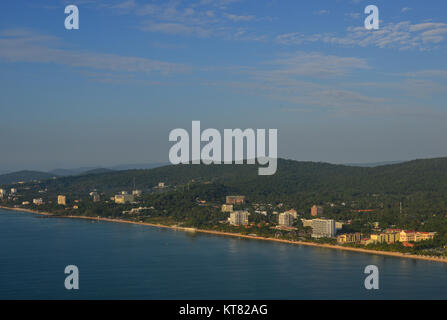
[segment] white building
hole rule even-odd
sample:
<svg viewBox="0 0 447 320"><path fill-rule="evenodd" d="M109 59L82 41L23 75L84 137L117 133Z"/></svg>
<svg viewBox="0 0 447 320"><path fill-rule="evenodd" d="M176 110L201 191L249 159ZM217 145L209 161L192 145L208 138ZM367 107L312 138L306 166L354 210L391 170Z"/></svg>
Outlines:
<svg viewBox="0 0 447 320"><path fill-rule="evenodd" d="M336 227L335 220L331 219L313 219L312 222L312 237L315 238L330 238L335 237L336 233Z"/></svg>
<svg viewBox="0 0 447 320"><path fill-rule="evenodd" d="M6 196L7 195L6 190L2 189L0 189L0 198L2 198Z"/></svg>
<svg viewBox="0 0 447 320"><path fill-rule="evenodd" d="M231 225L244 225L248 224L248 220L249 212L247 211L237 211L230 213L230 216L229 220Z"/></svg>
<svg viewBox="0 0 447 320"><path fill-rule="evenodd" d="M17 189L15 188L11 188L11 194L13 194L17 193Z"/></svg>
<svg viewBox="0 0 447 320"><path fill-rule="evenodd" d="M293 225L294 219L293 215L290 213L285 212L280 214L279 214L278 218L279 226L291 227Z"/></svg>

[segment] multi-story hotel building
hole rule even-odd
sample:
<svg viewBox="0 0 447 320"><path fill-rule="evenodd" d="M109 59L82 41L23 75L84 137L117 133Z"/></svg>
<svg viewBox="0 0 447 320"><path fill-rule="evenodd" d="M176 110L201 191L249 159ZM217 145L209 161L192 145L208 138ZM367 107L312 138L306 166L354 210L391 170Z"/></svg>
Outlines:
<svg viewBox="0 0 447 320"><path fill-rule="evenodd" d="M279 226L290 227L293 225L294 219L293 215L289 213L285 212L284 213L280 213L278 216L278 222Z"/></svg>
<svg viewBox="0 0 447 320"><path fill-rule="evenodd" d="M249 212L247 211L237 211L230 213L230 216L229 220L231 225L244 225L248 224L248 220Z"/></svg>
<svg viewBox="0 0 447 320"><path fill-rule="evenodd" d="M328 238L335 237L336 233L336 231L335 220L331 219L313 219L312 222L312 237L315 238L324 238L322 237Z"/></svg>

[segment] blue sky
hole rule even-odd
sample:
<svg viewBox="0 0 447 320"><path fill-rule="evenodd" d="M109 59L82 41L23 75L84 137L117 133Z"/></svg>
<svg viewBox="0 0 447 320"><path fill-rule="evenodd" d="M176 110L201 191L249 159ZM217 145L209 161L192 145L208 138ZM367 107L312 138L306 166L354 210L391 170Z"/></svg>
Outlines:
<svg viewBox="0 0 447 320"><path fill-rule="evenodd" d="M57 167L104 166L125 163L166 162L171 144L168 140L169 131L176 128L190 129L192 120L200 120L203 128L278 128L278 155L287 158L338 163L383 161L445 156L447 129L447 18L447 4L444 0L420 1L373 1L351 0L317 1L210 0L182 1L140 0L26 1L5 1L0 12L0 151L0 170L35 169L49 170ZM77 5L80 12L80 30L64 29L64 7L69 4ZM378 5L380 12L380 30L364 29L364 8L370 4Z"/></svg>

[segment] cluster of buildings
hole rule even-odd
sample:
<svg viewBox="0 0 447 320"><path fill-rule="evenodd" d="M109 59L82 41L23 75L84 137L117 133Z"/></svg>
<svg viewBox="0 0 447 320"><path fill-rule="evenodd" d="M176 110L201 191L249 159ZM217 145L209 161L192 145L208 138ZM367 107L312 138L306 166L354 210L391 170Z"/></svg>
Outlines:
<svg viewBox="0 0 447 320"><path fill-rule="evenodd" d="M117 204L122 204L134 202L135 198L136 197L132 194L128 194L127 191L122 191L121 194L118 194L113 197L114 202Z"/></svg>
<svg viewBox="0 0 447 320"><path fill-rule="evenodd" d="M339 244L352 243L360 243L364 245L381 243L385 243L390 244L400 242L404 244L404 245L413 242L417 242L425 240L430 240L434 238L437 232L424 232L407 230L397 229L386 229L384 232L372 234L367 238L362 238L362 233L344 234L337 236L337 241Z"/></svg>
<svg viewBox="0 0 447 320"><path fill-rule="evenodd" d="M8 191L5 189L0 189L0 199L2 199L8 196ZM17 194L17 189L15 188L11 188L10 191L10 195L14 195Z"/></svg>

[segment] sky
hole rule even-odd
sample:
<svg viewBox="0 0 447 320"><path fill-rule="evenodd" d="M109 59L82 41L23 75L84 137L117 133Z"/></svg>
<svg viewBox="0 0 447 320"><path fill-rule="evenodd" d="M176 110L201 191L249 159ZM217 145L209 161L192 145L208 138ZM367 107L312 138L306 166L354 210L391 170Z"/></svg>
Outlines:
<svg viewBox="0 0 447 320"><path fill-rule="evenodd" d="M230 129L241 128L278 129L278 153L280 157L299 160L338 163L360 163L446 156L447 118L447 2L443 0L370 0L297 1L293 0L152 0L93 0L71 1L54 0L30 1L1 1L0 18L0 171L28 169L38 170L137 163L167 162L170 147L169 132L176 128L184 128L190 132L192 120L200 120L202 128ZM365 7L372 4L379 8L380 30L365 30ZM79 10L79 30L65 30L65 6L75 4Z"/></svg>

